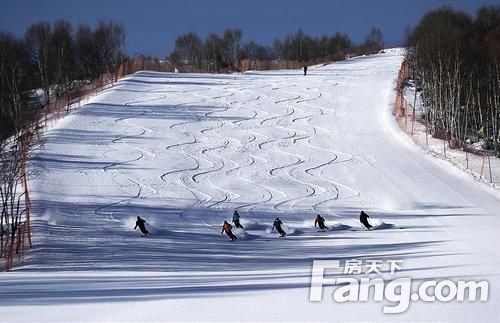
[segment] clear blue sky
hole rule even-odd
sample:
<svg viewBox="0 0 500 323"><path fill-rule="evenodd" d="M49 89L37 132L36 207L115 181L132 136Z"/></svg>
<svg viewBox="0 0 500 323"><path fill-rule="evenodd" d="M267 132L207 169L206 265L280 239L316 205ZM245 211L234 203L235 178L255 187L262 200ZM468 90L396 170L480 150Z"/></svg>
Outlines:
<svg viewBox="0 0 500 323"><path fill-rule="evenodd" d="M193 30L203 37L212 32L220 33L227 27L238 27L242 29L244 40L254 40L263 44L270 45L274 39L296 31L300 27L310 35L332 34L337 31L345 32L356 42L362 41L373 24L381 28L386 43L392 45L402 40L405 27L415 25L426 11L446 5L474 14L477 8L483 4L499 4L499 0L493 1L462 0L454 1L432 0L393 0L381 1L359 0L341 1L329 0L250 0L246 1L216 0L136 0L132 1L100 0L0 0L0 31L6 31L22 37L28 25L41 20L54 21L61 18L68 20L75 28L79 22L94 26L100 19L120 21L124 24L127 35L127 52L131 54L138 52L163 57L173 49L176 36Z"/></svg>

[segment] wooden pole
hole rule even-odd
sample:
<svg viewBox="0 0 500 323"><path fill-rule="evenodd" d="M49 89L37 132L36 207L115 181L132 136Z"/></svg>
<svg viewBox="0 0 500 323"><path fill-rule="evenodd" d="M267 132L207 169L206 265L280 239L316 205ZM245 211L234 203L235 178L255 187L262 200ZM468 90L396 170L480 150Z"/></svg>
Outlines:
<svg viewBox="0 0 500 323"><path fill-rule="evenodd" d="M485 154L483 154L483 155L480 171L480 178L484 177L483 176L484 167L485 161Z"/></svg>
<svg viewBox="0 0 500 323"><path fill-rule="evenodd" d="M494 182L492 180L492 172L490 158L489 154L487 154L488 162L489 171L490 179L490 183Z"/></svg>

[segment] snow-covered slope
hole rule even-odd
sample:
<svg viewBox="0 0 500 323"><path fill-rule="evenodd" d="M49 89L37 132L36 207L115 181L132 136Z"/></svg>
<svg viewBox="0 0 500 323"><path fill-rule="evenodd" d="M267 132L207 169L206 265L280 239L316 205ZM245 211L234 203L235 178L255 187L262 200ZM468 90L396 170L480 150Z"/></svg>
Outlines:
<svg viewBox="0 0 500 323"><path fill-rule="evenodd" d="M391 50L386 53L309 69L305 78L300 71L251 72L240 75L212 75L141 72L124 79L69 116L47 133L45 145L32 162L38 176L33 181L35 247L25 264L12 273L0 275L0 317L15 320L229 320L473 320L496 320L498 312L500 260L496 237L500 222L498 214L500 203L494 192L444 163L423 154L398 130L390 111L393 102L395 78L402 59L400 50ZM311 263L315 259L405 260L403 274L419 281L432 278L490 280L490 300L485 303L412 303L408 311L397 315L383 315L381 303L335 304L327 294L321 303L309 303ZM224 220L230 221L233 210L238 210L247 229L244 239L231 243L219 231ZM268 230L278 215L293 233L283 239ZM365 210L380 227L371 231L362 230L358 221L359 210ZM152 236L142 237L133 229L137 215L147 220ZM321 213L333 230L319 233L313 226L315 214Z"/></svg>

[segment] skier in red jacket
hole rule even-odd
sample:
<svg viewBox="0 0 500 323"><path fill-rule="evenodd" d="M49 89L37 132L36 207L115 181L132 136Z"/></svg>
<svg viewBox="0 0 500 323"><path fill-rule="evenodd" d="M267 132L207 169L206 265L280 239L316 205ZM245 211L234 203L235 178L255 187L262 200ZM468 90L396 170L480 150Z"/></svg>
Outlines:
<svg viewBox="0 0 500 323"><path fill-rule="evenodd" d="M325 219L318 214L315 220L315 222L314 226L316 227L318 224L318 227L322 230L326 230L330 229L325 225Z"/></svg>

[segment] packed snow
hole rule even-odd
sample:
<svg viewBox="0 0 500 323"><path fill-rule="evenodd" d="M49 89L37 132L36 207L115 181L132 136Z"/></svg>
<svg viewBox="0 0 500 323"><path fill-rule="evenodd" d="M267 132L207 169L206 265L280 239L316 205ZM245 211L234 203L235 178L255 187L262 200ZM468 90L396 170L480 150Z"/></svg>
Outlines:
<svg viewBox="0 0 500 323"><path fill-rule="evenodd" d="M45 141L31 161L34 245L27 258L14 272L0 274L0 318L10 321L212 320L220 321L307 320L395 320L429 320L494 321L498 316L500 259L497 244L499 197L493 189L439 159L423 154L400 129L391 114L397 73L403 57L401 50L388 50L384 53L311 68L305 77L300 70L253 72L231 75L183 74L140 72L123 79L63 119L45 134ZM488 280L491 288L488 302L412 303L404 314L383 314L381 302L334 303L327 288L322 302L309 302L312 260L404 260L403 270L398 274L420 282L429 279L455 279ZM242 239L231 242L220 231L224 220L230 222L234 209L240 213L245 230L235 231ZM290 232L283 238L270 229L275 218L280 217ZM143 218L151 235L143 237L134 227L137 215ZM358 219L361 209L368 213L374 229L365 231ZM315 214L322 214L331 230L323 232L314 227Z"/></svg>

